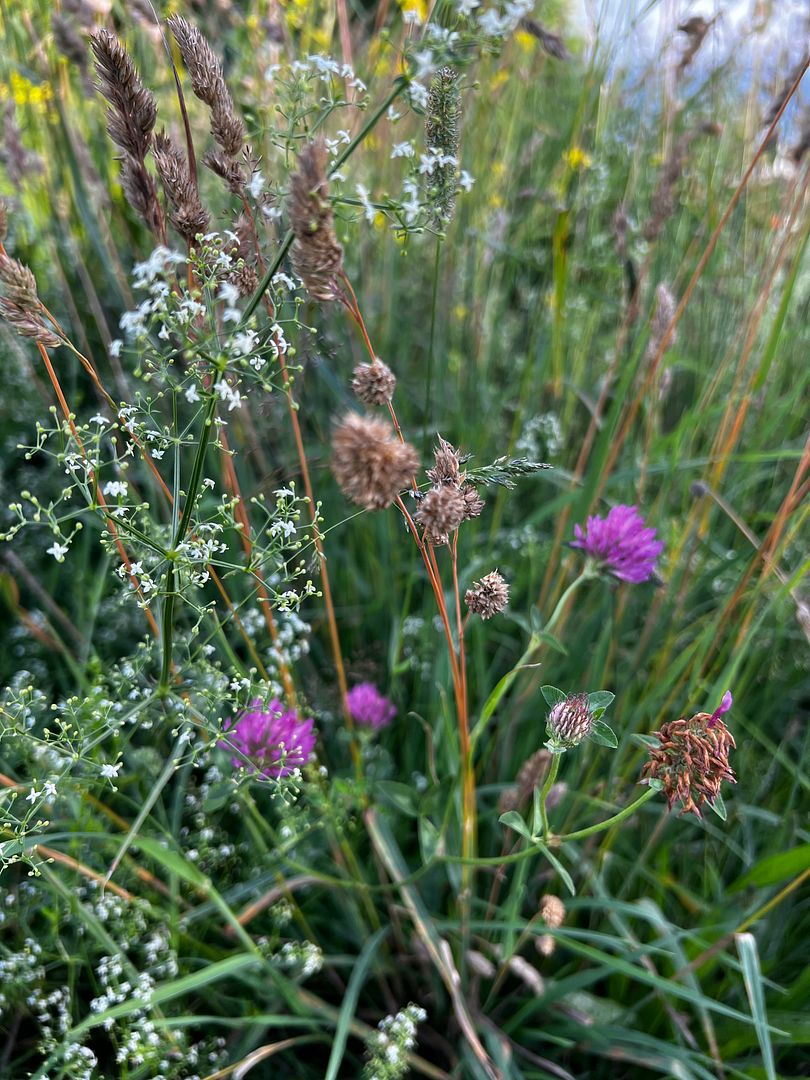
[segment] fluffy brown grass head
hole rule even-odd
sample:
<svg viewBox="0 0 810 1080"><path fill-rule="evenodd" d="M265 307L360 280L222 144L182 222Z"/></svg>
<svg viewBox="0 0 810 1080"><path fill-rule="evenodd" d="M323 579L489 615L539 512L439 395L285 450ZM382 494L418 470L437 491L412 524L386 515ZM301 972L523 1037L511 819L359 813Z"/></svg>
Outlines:
<svg viewBox="0 0 810 1080"><path fill-rule="evenodd" d="M389 423L351 413L346 416L334 432L332 447L332 470L341 489L350 500L360 506L371 510L382 509L392 504L401 490L405 488L419 466L418 454L411 444L400 442Z"/></svg>

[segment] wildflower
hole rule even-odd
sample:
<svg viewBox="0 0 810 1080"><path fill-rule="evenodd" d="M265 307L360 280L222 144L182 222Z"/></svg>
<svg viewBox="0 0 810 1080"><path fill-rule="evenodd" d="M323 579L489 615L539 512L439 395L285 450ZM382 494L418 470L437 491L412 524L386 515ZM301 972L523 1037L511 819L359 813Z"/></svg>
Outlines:
<svg viewBox="0 0 810 1080"><path fill-rule="evenodd" d="M396 706L387 698L370 682L365 682L354 686L347 696L347 706L353 718L358 724L372 728L376 730L388 726L396 715L397 711Z"/></svg>
<svg viewBox="0 0 810 1080"><path fill-rule="evenodd" d="M422 498L415 516L416 521L425 528L427 540L433 545L446 544L449 539L449 534L457 529L464 519L466 506L463 496L457 487L447 484L443 484L434 487Z"/></svg>
<svg viewBox="0 0 810 1080"><path fill-rule="evenodd" d="M257 772L266 777L286 777L310 760L316 740L312 719L300 720L295 709L286 710L278 699L271 700L266 708L259 698L235 720L231 720L224 730L226 737L220 745L239 753L231 758L233 766L246 766L250 772Z"/></svg>
<svg viewBox="0 0 810 1080"><path fill-rule="evenodd" d="M291 223L295 238L292 249L292 261L295 270L314 299L327 301L336 299L339 295L335 280L343 268L343 251L335 235L332 208L329 200L326 168L327 148L323 138L305 145L298 159L298 168L292 179L292 190L290 208Z"/></svg>
<svg viewBox="0 0 810 1080"><path fill-rule="evenodd" d="M572 170L583 170L588 168L592 165L592 160L590 156L578 146L573 146L563 154L563 159Z"/></svg>
<svg viewBox="0 0 810 1080"><path fill-rule="evenodd" d="M419 465L418 454L412 446L397 439L390 425L380 420L349 414L335 431L332 447L332 470L341 489L351 501L367 509L381 509L393 503L397 495L407 484Z"/></svg>
<svg viewBox="0 0 810 1080"><path fill-rule="evenodd" d="M487 620L504 609L508 603L509 595L509 586L499 572L495 570L484 576L469 589L465 592L465 602L472 613L480 615L482 619Z"/></svg>
<svg viewBox="0 0 810 1080"><path fill-rule="evenodd" d="M360 364L353 370L352 388L358 399L366 405L384 405L392 399L396 384L396 377L389 367L376 357L372 364Z"/></svg>
<svg viewBox="0 0 810 1080"><path fill-rule="evenodd" d="M585 531L579 525L575 526L575 539L571 545L585 551L600 567L621 580L633 583L641 583L652 577L656 570L656 560L665 545L656 539L656 528L645 526L644 520L635 506L619 505L611 509L606 518L596 515L588 518Z"/></svg>
<svg viewBox="0 0 810 1080"><path fill-rule="evenodd" d="M594 717L590 708L587 694L568 695L564 700L557 702L550 710L547 725L547 731L551 740L555 743L567 748L579 744L590 732L593 725Z"/></svg>
<svg viewBox="0 0 810 1080"><path fill-rule="evenodd" d="M654 780L661 781L670 811L677 800L681 802L681 815L691 811L701 818L700 807L705 801L713 806L719 794L723 780L736 784L736 779L729 765L729 751L736 746L734 739L721 718L732 706L732 695L727 691L724 695L721 704L713 714L699 713L688 719L683 717L664 724L655 734L661 746L650 749L649 759L642 769L642 784Z"/></svg>
<svg viewBox="0 0 810 1080"><path fill-rule="evenodd" d="M50 548L46 549L47 553L51 555L60 563L64 562L65 555L69 552L69 547L60 543L59 541L55 541Z"/></svg>

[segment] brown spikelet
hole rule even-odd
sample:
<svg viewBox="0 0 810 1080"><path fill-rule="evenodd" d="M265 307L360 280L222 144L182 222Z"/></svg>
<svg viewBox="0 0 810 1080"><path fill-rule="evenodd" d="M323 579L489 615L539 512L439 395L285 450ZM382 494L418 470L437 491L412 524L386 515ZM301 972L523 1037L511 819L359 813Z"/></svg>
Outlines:
<svg viewBox="0 0 810 1080"><path fill-rule="evenodd" d="M229 157L236 157L243 147L245 136L244 124L236 112L233 100L227 87L221 65L206 39L198 29L181 16L173 15L167 21L178 46L191 79L193 91L211 110L211 129L213 136Z"/></svg>
<svg viewBox="0 0 810 1080"><path fill-rule="evenodd" d="M72 21L60 14L54 13L51 20L51 25L54 37L54 43L59 52L82 70L86 70L88 57L86 41Z"/></svg>
<svg viewBox="0 0 810 1080"><path fill-rule="evenodd" d="M473 485L463 485L460 490L464 503L464 520L469 520L479 516L483 511L485 504L478 491Z"/></svg>
<svg viewBox="0 0 810 1080"><path fill-rule="evenodd" d="M62 343L60 339L45 321L43 308L38 296L35 279L29 268L4 253L0 253L0 283L2 290L0 297L0 317L4 318L20 336L34 338L46 347L56 347Z"/></svg>
<svg viewBox="0 0 810 1080"><path fill-rule="evenodd" d="M480 615L482 619L487 620L504 609L508 603L509 593L509 586L500 573L496 570L484 576L469 589L465 592L465 602L472 613Z"/></svg>
<svg viewBox="0 0 810 1080"><path fill-rule="evenodd" d="M458 487L450 484L440 484L430 489L422 498L415 514L415 519L425 530L427 539L432 545L448 544L450 534L456 530L464 519L466 505Z"/></svg>
<svg viewBox="0 0 810 1080"><path fill-rule="evenodd" d="M244 191L246 179L242 166L237 162L220 153L213 151L209 151L202 157L202 163L223 180L228 189L237 196L241 196Z"/></svg>
<svg viewBox="0 0 810 1080"><path fill-rule="evenodd" d="M92 35L91 42L98 78L98 89L110 105L107 129L111 138L119 148L137 160L143 161L149 148L157 114L157 106L153 95L143 86L131 58L119 40L107 29L101 28Z"/></svg>
<svg viewBox="0 0 810 1080"><path fill-rule="evenodd" d="M343 251L335 235L332 208L328 195L327 170L327 146L322 138L306 145L298 157L297 170L293 176L290 209L291 224L295 236L291 255L294 269L303 281L307 290L314 299L324 301L335 300L339 295L336 280L343 266Z"/></svg>
<svg viewBox="0 0 810 1080"><path fill-rule="evenodd" d="M560 36L550 31L534 19L525 17L520 20L520 28L536 38L545 52L556 59L565 60L571 59L571 54Z"/></svg>
<svg viewBox="0 0 810 1080"><path fill-rule="evenodd" d="M521 765L516 778L521 802L527 800L532 794L534 790L540 786L547 772L552 755L547 749L540 749L533 754Z"/></svg>
<svg viewBox="0 0 810 1080"><path fill-rule="evenodd" d="M143 86L133 62L123 45L110 31L102 27L91 36L91 44L98 79L97 88L108 103L107 128L109 136L122 152L122 186L128 201L158 236L162 235L164 227L154 179L145 166L146 154L150 148L157 114L157 106L153 95Z"/></svg>
<svg viewBox="0 0 810 1080"><path fill-rule="evenodd" d="M400 491L405 488L419 466L418 454L410 444L401 442L395 435L390 425L380 420L349 413L335 431L332 446L332 470L341 489L351 501L367 509L381 509L392 504Z"/></svg>
<svg viewBox="0 0 810 1080"><path fill-rule="evenodd" d="M675 314L677 303L674 297L666 283L660 283L656 289L656 304L650 324L650 335L645 356L648 362L653 360L659 351L665 335ZM667 349L671 348L677 343L677 331L673 331L670 335L667 344Z"/></svg>
<svg viewBox="0 0 810 1080"><path fill-rule="evenodd" d="M716 19L708 20L701 16L693 16L678 26L678 30L686 36L687 40L678 65L676 73L677 78L682 76L689 66L700 49L711 27Z"/></svg>
<svg viewBox="0 0 810 1080"><path fill-rule="evenodd" d="M352 389L358 399L365 404L381 406L391 401L396 387L396 377L389 367L377 357L372 364L360 364L353 370Z"/></svg>
<svg viewBox="0 0 810 1080"><path fill-rule="evenodd" d="M460 461L457 450L439 434L438 444L434 449L434 458L435 464L434 468L427 470L427 475L436 486L443 483L459 484L460 480Z"/></svg>
<svg viewBox="0 0 810 1080"><path fill-rule="evenodd" d="M174 227L187 242L193 243L197 235L208 231L209 216L201 203L196 185L191 176L187 160L183 153L165 132L161 132L156 136L153 153L155 164L170 206L169 217Z"/></svg>
<svg viewBox="0 0 810 1080"><path fill-rule="evenodd" d="M644 232L645 238L652 243L660 234L666 223L672 215L676 205L676 186L682 175L687 162L688 153L692 143L699 135L718 136L722 131L722 125L710 122L702 125L681 135L662 167L658 182L652 197L650 218L645 227Z"/></svg>

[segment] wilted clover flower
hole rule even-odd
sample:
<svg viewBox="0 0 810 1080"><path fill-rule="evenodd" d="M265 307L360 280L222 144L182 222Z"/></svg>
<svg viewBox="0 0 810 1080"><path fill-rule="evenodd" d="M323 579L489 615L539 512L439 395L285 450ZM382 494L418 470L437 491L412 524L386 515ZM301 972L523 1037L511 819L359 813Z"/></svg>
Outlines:
<svg viewBox="0 0 810 1080"><path fill-rule="evenodd" d="M277 698L265 705L259 698L235 720L231 720L224 730L226 738L219 744L227 749L239 751L239 755L231 758L233 766L246 766L249 771L275 778L287 776L310 761L316 739L312 719L300 720L295 709L287 710Z"/></svg>
<svg viewBox="0 0 810 1080"><path fill-rule="evenodd" d="M664 544L656 539L656 529L647 526L635 506L619 505L612 508L606 517L589 516L585 530L575 524L575 539L571 545L585 551L600 567L621 580L638 584L647 580L655 574L657 557L663 549Z"/></svg>
<svg viewBox="0 0 810 1080"><path fill-rule="evenodd" d="M553 705L548 716L547 733L553 742L566 748L575 746L590 734L594 720L587 693L571 695Z"/></svg>
<svg viewBox="0 0 810 1080"><path fill-rule="evenodd" d="M356 723L376 730L388 726L396 715L397 711L396 706L386 697L370 682L366 682L356 685L347 695L347 703L349 711Z"/></svg>
<svg viewBox="0 0 810 1080"><path fill-rule="evenodd" d="M681 815L691 811L698 817L702 816L699 807L706 801L712 806L719 795L722 782L737 783L729 764L728 753L736 744L721 717L732 707L732 694L727 691L724 695L720 706L713 714L699 713L688 719L683 717L665 724L655 734L661 746L650 749L649 759L642 769L642 783L656 780L661 781L670 811L677 800L682 804Z"/></svg>

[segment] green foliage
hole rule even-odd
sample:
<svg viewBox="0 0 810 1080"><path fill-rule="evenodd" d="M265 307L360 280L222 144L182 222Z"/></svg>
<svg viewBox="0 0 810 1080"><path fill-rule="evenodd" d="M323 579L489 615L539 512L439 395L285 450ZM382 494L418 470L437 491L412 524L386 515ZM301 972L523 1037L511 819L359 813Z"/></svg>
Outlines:
<svg viewBox="0 0 810 1080"><path fill-rule="evenodd" d="M17 1077L287 1077L392 1076L465 1077L799 1077L808 1073L808 699L806 427L810 218L789 165L801 121L790 108L721 231L669 340L671 318L763 137L752 130L791 64L764 80L746 48L719 60L707 42L671 92L662 68L675 66L685 35L672 34L642 92L616 42L635 22L581 41L564 4L546 4L495 34L474 23L489 2L464 19L444 0L431 9L432 38L393 9L313 3L172 5L208 34L249 135L241 196L203 165L211 118L175 54L212 233L188 250L170 230L168 260L127 198L85 45L88 32L106 24L122 37L178 146L186 142L172 68L144 5L23 3L0 5L0 193L9 208L5 250L30 268L61 347L51 350L53 382L34 341L0 321L2 459L0 832L0 1072ZM327 467L334 419L353 409L352 368L369 360L364 335L397 376L396 417L428 468L438 433L458 447L461 473L487 503L436 556L437 589L399 509L365 513L345 500ZM712 712L729 686L736 780L701 819L666 814L660 779L637 787L652 732L676 717ZM314 132L331 140L329 191L346 274L358 303L316 304L296 283L289 259L289 194L299 150ZM637 505L665 543L658 578L635 586L602 576L571 543L573 526L620 503ZM228 723L253 702L292 701L318 732L314 762L259 774ZM322 547L349 686L373 681L398 708L390 726L347 728L326 605ZM426 164L427 55L459 74L440 120L460 137L458 157ZM548 712L571 694L585 693L593 724L579 745L545 745ZM497 566L510 586L509 607L491 619L464 618L463 593ZM454 682L462 637L471 747L465 751ZM344 49L346 16L356 75L321 57ZM558 32L573 56L553 56Z"/></svg>

